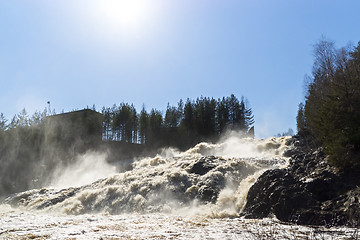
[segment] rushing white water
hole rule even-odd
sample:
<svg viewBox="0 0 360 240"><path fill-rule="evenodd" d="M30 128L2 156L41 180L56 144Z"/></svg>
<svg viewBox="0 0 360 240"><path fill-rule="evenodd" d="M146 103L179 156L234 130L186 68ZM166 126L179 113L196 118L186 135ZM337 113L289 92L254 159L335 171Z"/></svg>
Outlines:
<svg viewBox="0 0 360 240"><path fill-rule="evenodd" d="M173 149L164 149L162 153L153 158L146 158L134 161L132 170L114 174L115 168L103 161L104 155L96 153L87 153L71 168L67 168L56 172L52 187L31 190L9 196L0 207L0 238L13 239L19 238L86 239L102 238L107 239L168 239L200 239L204 238L221 239L258 239L271 234L276 238L292 237L291 231L300 238L314 233L315 229L282 224L274 219L256 220L246 220L238 217L245 203L248 190L262 172L270 168L277 168L286 166L288 162L282 153L292 146L286 144L287 137L263 140L241 139L234 135L217 144L201 143L185 152L179 152ZM346 235L353 234L352 229L345 229L340 231ZM338 229L323 234L335 235ZM54 187L71 186L63 189ZM90 182L99 177L98 181Z"/></svg>

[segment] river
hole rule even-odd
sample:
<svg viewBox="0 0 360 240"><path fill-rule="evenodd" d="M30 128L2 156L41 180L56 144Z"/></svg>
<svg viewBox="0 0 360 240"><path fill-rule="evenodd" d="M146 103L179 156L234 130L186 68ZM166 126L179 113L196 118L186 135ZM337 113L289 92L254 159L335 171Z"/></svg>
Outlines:
<svg viewBox="0 0 360 240"><path fill-rule="evenodd" d="M241 212L246 200L248 189L266 169L286 167L289 159L282 154L293 146L287 144L287 137L265 139L243 139L232 133L217 144L201 143L183 153L170 148L164 150L156 156L133 160L132 170L124 171L104 160L107 153L89 152L79 157L77 163L55 172L51 186L15 194L6 198L0 206L0 238L5 239L350 239L358 239L358 230L350 228L333 228L300 226L281 222L274 218L257 220L241 218Z"/></svg>

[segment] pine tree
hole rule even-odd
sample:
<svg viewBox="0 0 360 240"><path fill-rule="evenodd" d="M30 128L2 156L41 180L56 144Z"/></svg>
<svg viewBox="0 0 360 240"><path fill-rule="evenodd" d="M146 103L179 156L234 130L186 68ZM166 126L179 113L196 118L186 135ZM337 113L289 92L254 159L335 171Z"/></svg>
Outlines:
<svg viewBox="0 0 360 240"><path fill-rule="evenodd" d="M110 108L106 108L104 107L102 108L103 122L103 140L111 140L112 124L112 120L110 110Z"/></svg>
<svg viewBox="0 0 360 240"><path fill-rule="evenodd" d="M216 119L218 135L219 135L224 132L226 128L229 123L229 111L227 102L224 96L221 100L219 98L217 102L216 115Z"/></svg>
<svg viewBox="0 0 360 240"><path fill-rule="evenodd" d="M0 115L0 131L6 131L7 129L7 120L2 112Z"/></svg>
<svg viewBox="0 0 360 240"><path fill-rule="evenodd" d="M241 105L245 106L244 107L244 110L245 126L246 131L248 131L252 128L254 123L255 123L254 116L252 112L252 108L250 108L249 103L247 99L242 98Z"/></svg>
<svg viewBox="0 0 360 240"><path fill-rule="evenodd" d="M299 133L305 130L305 119L304 108L304 104L302 103L301 102L298 106L298 110L296 119L297 123L297 129L298 133Z"/></svg>
<svg viewBox="0 0 360 240"><path fill-rule="evenodd" d="M149 116L145 109L144 105L140 113L139 120L139 134L140 142L141 144L145 144L148 143L148 139L149 125Z"/></svg>
<svg viewBox="0 0 360 240"><path fill-rule="evenodd" d="M162 144L162 140L163 134L162 135L163 120L161 112L155 109L152 109L150 113L149 120L149 130L147 136L148 134L148 143L153 146L160 145Z"/></svg>
<svg viewBox="0 0 360 240"><path fill-rule="evenodd" d="M360 44L351 52L344 48L335 50L333 42L328 42L320 41L315 47L315 58L313 74L313 81L309 83L304 110L299 106L297 121L299 130L306 128L314 139L318 145L322 145L326 154L330 156L330 161L336 166L341 168L352 167L360 167L360 76L360 60L359 56L360 48Z"/></svg>

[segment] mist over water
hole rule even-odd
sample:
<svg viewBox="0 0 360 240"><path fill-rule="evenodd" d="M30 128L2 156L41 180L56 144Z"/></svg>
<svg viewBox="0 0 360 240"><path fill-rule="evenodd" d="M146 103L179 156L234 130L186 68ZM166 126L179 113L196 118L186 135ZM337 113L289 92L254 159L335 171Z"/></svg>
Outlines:
<svg viewBox="0 0 360 240"><path fill-rule="evenodd" d="M107 163L109 151L90 151L79 155L69 164L57 167L52 173L50 183L48 187L26 191L8 196L0 206L0 238L11 239L156 239L269 239L307 239L312 236L316 239L349 239L357 230L346 228L322 229L284 224L275 219L250 220L239 217L245 204L248 190L265 169L287 167L288 159L282 155L288 149L293 147L287 144L287 137L265 139L245 139L232 132L218 143L201 143L183 152L170 148L163 149L156 157L147 157L124 163Z"/></svg>
<svg viewBox="0 0 360 240"><path fill-rule="evenodd" d="M90 151L82 155L78 155L73 163L65 167L58 167L52 175L50 186L58 189L70 187L79 187L83 185L89 184L101 178L105 178L114 174L118 171L115 166L111 165L106 161L108 153L104 152L103 153Z"/></svg>
<svg viewBox="0 0 360 240"><path fill-rule="evenodd" d="M58 167L53 173L49 187L32 190L13 195L5 200L7 204L29 210L36 210L72 214L101 213L119 214L128 213L164 213L207 216L216 217L239 216L242 208L246 202L247 191L265 169L280 167L287 165L287 159L282 155L285 150L291 147L286 145L287 138L273 138L265 140L259 139L241 138L240 134L232 132L216 144L208 143L201 143L184 152L169 148L164 149L154 157L150 157L134 160L131 166L132 170L121 172L113 165L106 162L107 153L91 151L77 157L75 161L65 167Z"/></svg>

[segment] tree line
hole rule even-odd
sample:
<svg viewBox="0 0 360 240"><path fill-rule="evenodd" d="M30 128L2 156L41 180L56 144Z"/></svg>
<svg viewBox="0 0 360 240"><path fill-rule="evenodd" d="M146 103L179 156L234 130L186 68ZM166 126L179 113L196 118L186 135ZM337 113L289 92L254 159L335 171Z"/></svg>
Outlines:
<svg viewBox="0 0 360 240"><path fill-rule="evenodd" d="M299 104L297 117L297 126L299 134L305 136L312 141L314 145L323 146L325 153L329 155L331 163L340 168L356 167L360 168L360 41L357 46L352 48L348 47L336 48L334 42L324 39L322 39L314 45L314 60L312 76L307 78L308 80L305 99L305 102Z"/></svg>
<svg viewBox="0 0 360 240"><path fill-rule="evenodd" d="M239 100L233 95L216 100L212 98L201 97L194 100L187 99L185 104L181 99L176 107L168 105L164 115L160 110L152 109L148 112L144 107L138 113L134 106L126 103L102 108L101 114L89 111L78 111L68 115L56 115L54 111L45 110L36 112L30 117L24 108L9 121L5 118L4 114L0 113L0 197L6 194L25 190L31 188L38 188L46 184L53 171L59 166L65 166L73 161L77 155L85 152L90 149L110 149L115 156L133 151L153 150L160 147L173 146L184 149L204 140L215 140L228 129L241 130L246 134L254 123L252 111L244 97ZM95 129L80 130L84 122L90 122L90 127L94 127L91 123L96 122L96 131L103 136L91 142L91 137L85 135ZM86 109L95 110L94 106ZM95 115L96 121L91 120ZM129 149L124 152L122 148ZM100 120L96 120L99 114Z"/></svg>
<svg viewBox="0 0 360 240"><path fill-rule="evenodd" d="M165 114L154 108L147 112L144 106L140 112L137 111L133 104L123 103L109 107L103 107L101 113L103 116L103 135L102 137L104 141L115 141L144 144L151 146L173 145L181 147L187 147L202 141L211 141L216 139L227 130L234 130L241 131L246 135L254 123L254 118L252 111L246 98L241 97L240 101L233 93L230 96L217 99L206 97L200 97L195 100L187 99L186 102L180 100L176 106L167 105ZM17 114L9 121L5 118L4 114L0 113L0 138L3 138L6 131L11 132L18 128L19 129L41 125L45 118L55 114L55 109L51 112L45 108L44 111L37 111L30 117L24 108L19 114ZM90 109L95 110L95 105Z"/></svg>
<svg viewBox="0 0 360 240"><path fill-rule="evenodd" d="M108 107L103 107L101 112L104 116L103 125L103 140L110 141L120 141L130 143L136 143L145 144L151 146L160 146L169 145L184 148L188 147L200 141L215 140L223 133L227 130L238 130L247 133L254 123L254 117L247 101L243 96L240 100L233 95L215 100L214 98L202 97L193 100L187 99L185 103L181 99L175 107L168 104L164 116L160 110L152 109L148 112L145 107L138 113L133 105L122 103L118 106Z"/></svg>

